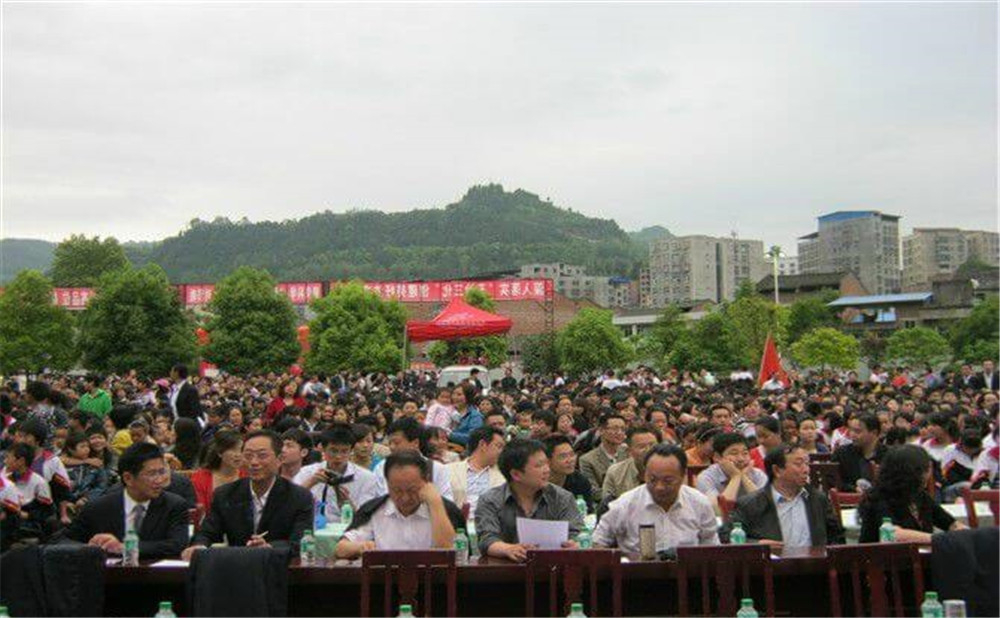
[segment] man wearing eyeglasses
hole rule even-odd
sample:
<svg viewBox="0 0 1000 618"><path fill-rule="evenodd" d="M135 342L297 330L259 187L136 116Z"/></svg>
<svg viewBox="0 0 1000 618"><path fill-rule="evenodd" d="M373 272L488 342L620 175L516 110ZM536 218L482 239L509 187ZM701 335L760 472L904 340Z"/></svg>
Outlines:
<svg viewBox="0 0 1000 618"><path fill-rule="evenodd" d="M139 556L142 561L178 557L189 541L189 519L187 506L184 500L176 495L164 491L170 480L170 472L159 446L147 443L139 443L128 448L119 459L118 468L123 485L88 503L80 514L62 534L60 540L71 540L102 548L107 554L122 555L125 534L135 530L139 538Z"/></svg>

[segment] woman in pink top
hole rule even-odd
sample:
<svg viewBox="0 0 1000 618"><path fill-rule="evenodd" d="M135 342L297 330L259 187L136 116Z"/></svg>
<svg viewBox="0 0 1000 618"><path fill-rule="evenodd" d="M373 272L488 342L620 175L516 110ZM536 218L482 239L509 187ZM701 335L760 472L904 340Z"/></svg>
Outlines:
<svg viewBox="0 0 1000 618"><path fill-rule="evenodd" d="M453 427L453 417L456 412L455 408L451 405L451 391L447 388L439 389L438 398L428 407L424 425L439 427L447 431L451 431Z"/></svg>

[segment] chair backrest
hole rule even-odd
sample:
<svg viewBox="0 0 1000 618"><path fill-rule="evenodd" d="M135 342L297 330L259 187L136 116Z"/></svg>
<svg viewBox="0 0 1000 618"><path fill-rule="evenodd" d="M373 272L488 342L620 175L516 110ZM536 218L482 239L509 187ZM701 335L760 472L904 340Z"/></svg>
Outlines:
<svg viewBox="0 0 1000 618"><path fill-rule="evenodd" d="M585 613L589 616L609 615L617 617L622 615L622 580L621 555L619 551L606 549L584 550L533 550L526 553L525 616L534 616L536 578L540 577L547 578L549 594L548 616L563 616L568 614L572 603L584 603ZM600 611L598 600L598 575L601 570L607 572L611 582L611 604L610 613ZM584 600L583 595L585 582L588 590L588 600ZM559 577L563 602L559 603L560 592Z"/></svg>
<svg viewBox="0 0 1000 618"><path fill-rule="evenodd" d="M362 553L361 566L362 581L361 590L361 616L367 617L371 615L370 596L373 573L381 573L384 587L383 604L384 614L388 617L397 615L398 604L411 604L416 616L432 616L432 579L434 567L446 569L447 605L445 616L457 616L457 574L454 550L402 551L370 551ZM419 602L420 575L423 575L423 603ZM394 588L397 594L394 600Z"/></svg>
<svg viewBox="0 0 1000 618"><path fill-rule="evenodd" d="M826 494L831 489L839 489L841 482L839 464L834 462L814 462L810 461L810 483L813 488Z"/></svg>
<svg viewBox="0 0 1000 618"><path fill-rule="evenodd" d="M723 521L728 523L730 518L731 513L736 506L736 501L730 500L719 494L717 497L717 501Z"/></svg>
<svg viewBox="0 0 1000 618"><path fill-rule="evenodd" d="M760 544L701 546L677 546L678 584L678 614L682 616L691 615L688 598L688 578L697 576L700 580L702 615L735 616L742 598L753 598L751 587L751 573L763 575L765 615L773 617L775 600L772 563L769 546ZM717 610L713 615L710 600L714 596L718 601ZM739 597L736 593L737 575L741 581ZM755 600L755 607L759 608L759 595ZM711 594L714 582L715 595Z"/></svg>
<svg viewBox="0 0 1000 618"><path fill-rule="evenodd" d="M867 543L855 545L833 546L828 547L828 574L832 616L837 617L843 616L839 575L845 571L850 575L855 616L890 616L890 603L886 588L887 583L891 586L893 615L903 617L902 579L904 571L913 570L913 606L919 606L923 599L923 574L918 545L909 543ZM870 613L865 613L864 598L870 598Z"/></svg>
<svg viewBox="0 0 1000 618"><path fill-rule="evenodd" d="M1000 490L974 490L967 488L962 488L961 494L966 510L969 528L978 528L979 524L978 517L975 507L975 502L987 502L993 515L993 525L1000 525L1000 521L998 521L998 511L1000 511Z"/></svg>
<svg viewBox="0 0 1000 618"><path fill-rule="evenodd" d="M687 481L689 486L694 487L696 483L697 477L702 472L710 466L706 465L688 465L687 470Z"/></svg>
<svg viewBox="0 0 1000 618"><path fill-rule="evenodd" d="M834 488L829 491L830 502L839 519L842 517L842 510L844 507L851 506L855 507L860 504L863 494L859 492L843 492Z"/></svg>
<svg viewBox="0 0 1000 618"><path fill-rule="evenodd" d="M809 458L810 463L823 463L830 462L832 458L832 453L826 452L828 453L810 453Z"/></svg>

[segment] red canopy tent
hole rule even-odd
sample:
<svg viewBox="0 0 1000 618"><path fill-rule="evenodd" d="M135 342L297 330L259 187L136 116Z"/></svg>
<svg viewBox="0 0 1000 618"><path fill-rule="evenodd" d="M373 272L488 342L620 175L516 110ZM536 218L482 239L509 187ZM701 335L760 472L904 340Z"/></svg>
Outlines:
<svg viewBox="0 0 1000 618"><path fill-rule="evenodd" d="M406 325L406 335L410 341L417 342L436 340L448 340L502 334L508 332L512 326L511 318L498 315L473 307L460 298L455 298L432 320L427 322L417 321L409 321Z"/></svg>

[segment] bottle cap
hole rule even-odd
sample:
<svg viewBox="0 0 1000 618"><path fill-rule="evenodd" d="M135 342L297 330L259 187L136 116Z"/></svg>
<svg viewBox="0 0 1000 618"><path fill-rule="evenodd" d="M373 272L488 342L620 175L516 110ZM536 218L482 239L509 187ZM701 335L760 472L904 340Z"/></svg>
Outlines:
<svg viewBox="0 0 1000 618"><path fill-rule="evenodd" d="M401 613L412 612L412 606L408 604L404 604L400 606L400 611Z"/></svg>
<svg viewBox="0 0 1000 618"><path fill-rule="evenodd" d="M751 598L743 598L741 601L741 605L746 607L747 606L752 606L753 604L753 599Z"/></svg>
<svg viewBox="0 0 1000 618"><path fill-rule="evenodd" d="M583 608L583 604L581 603L572 603L571 606L571 610L574 612L581 612L582 614Z"/></svg>
<svg viewBox="0 0 1000 618"><path fill-rule="evenodd" d="M925 595L925 599L928 600L937 600L938 596L937 592L931 591L927 591Z"/></svg>
<svg viewBox="0 0 1000 618"><path fill-rule="evenodd" d="M159 603L159 608L162 610L171 610L172 608L172 602L168 601L163 601Z"/></svg>
<svg viewBox="0 0 1000 618"><path fill-rule="evenodd" d="M313 530L311 529L307 529L303 532L303 536L309 535L313 535Z"/></svg>

